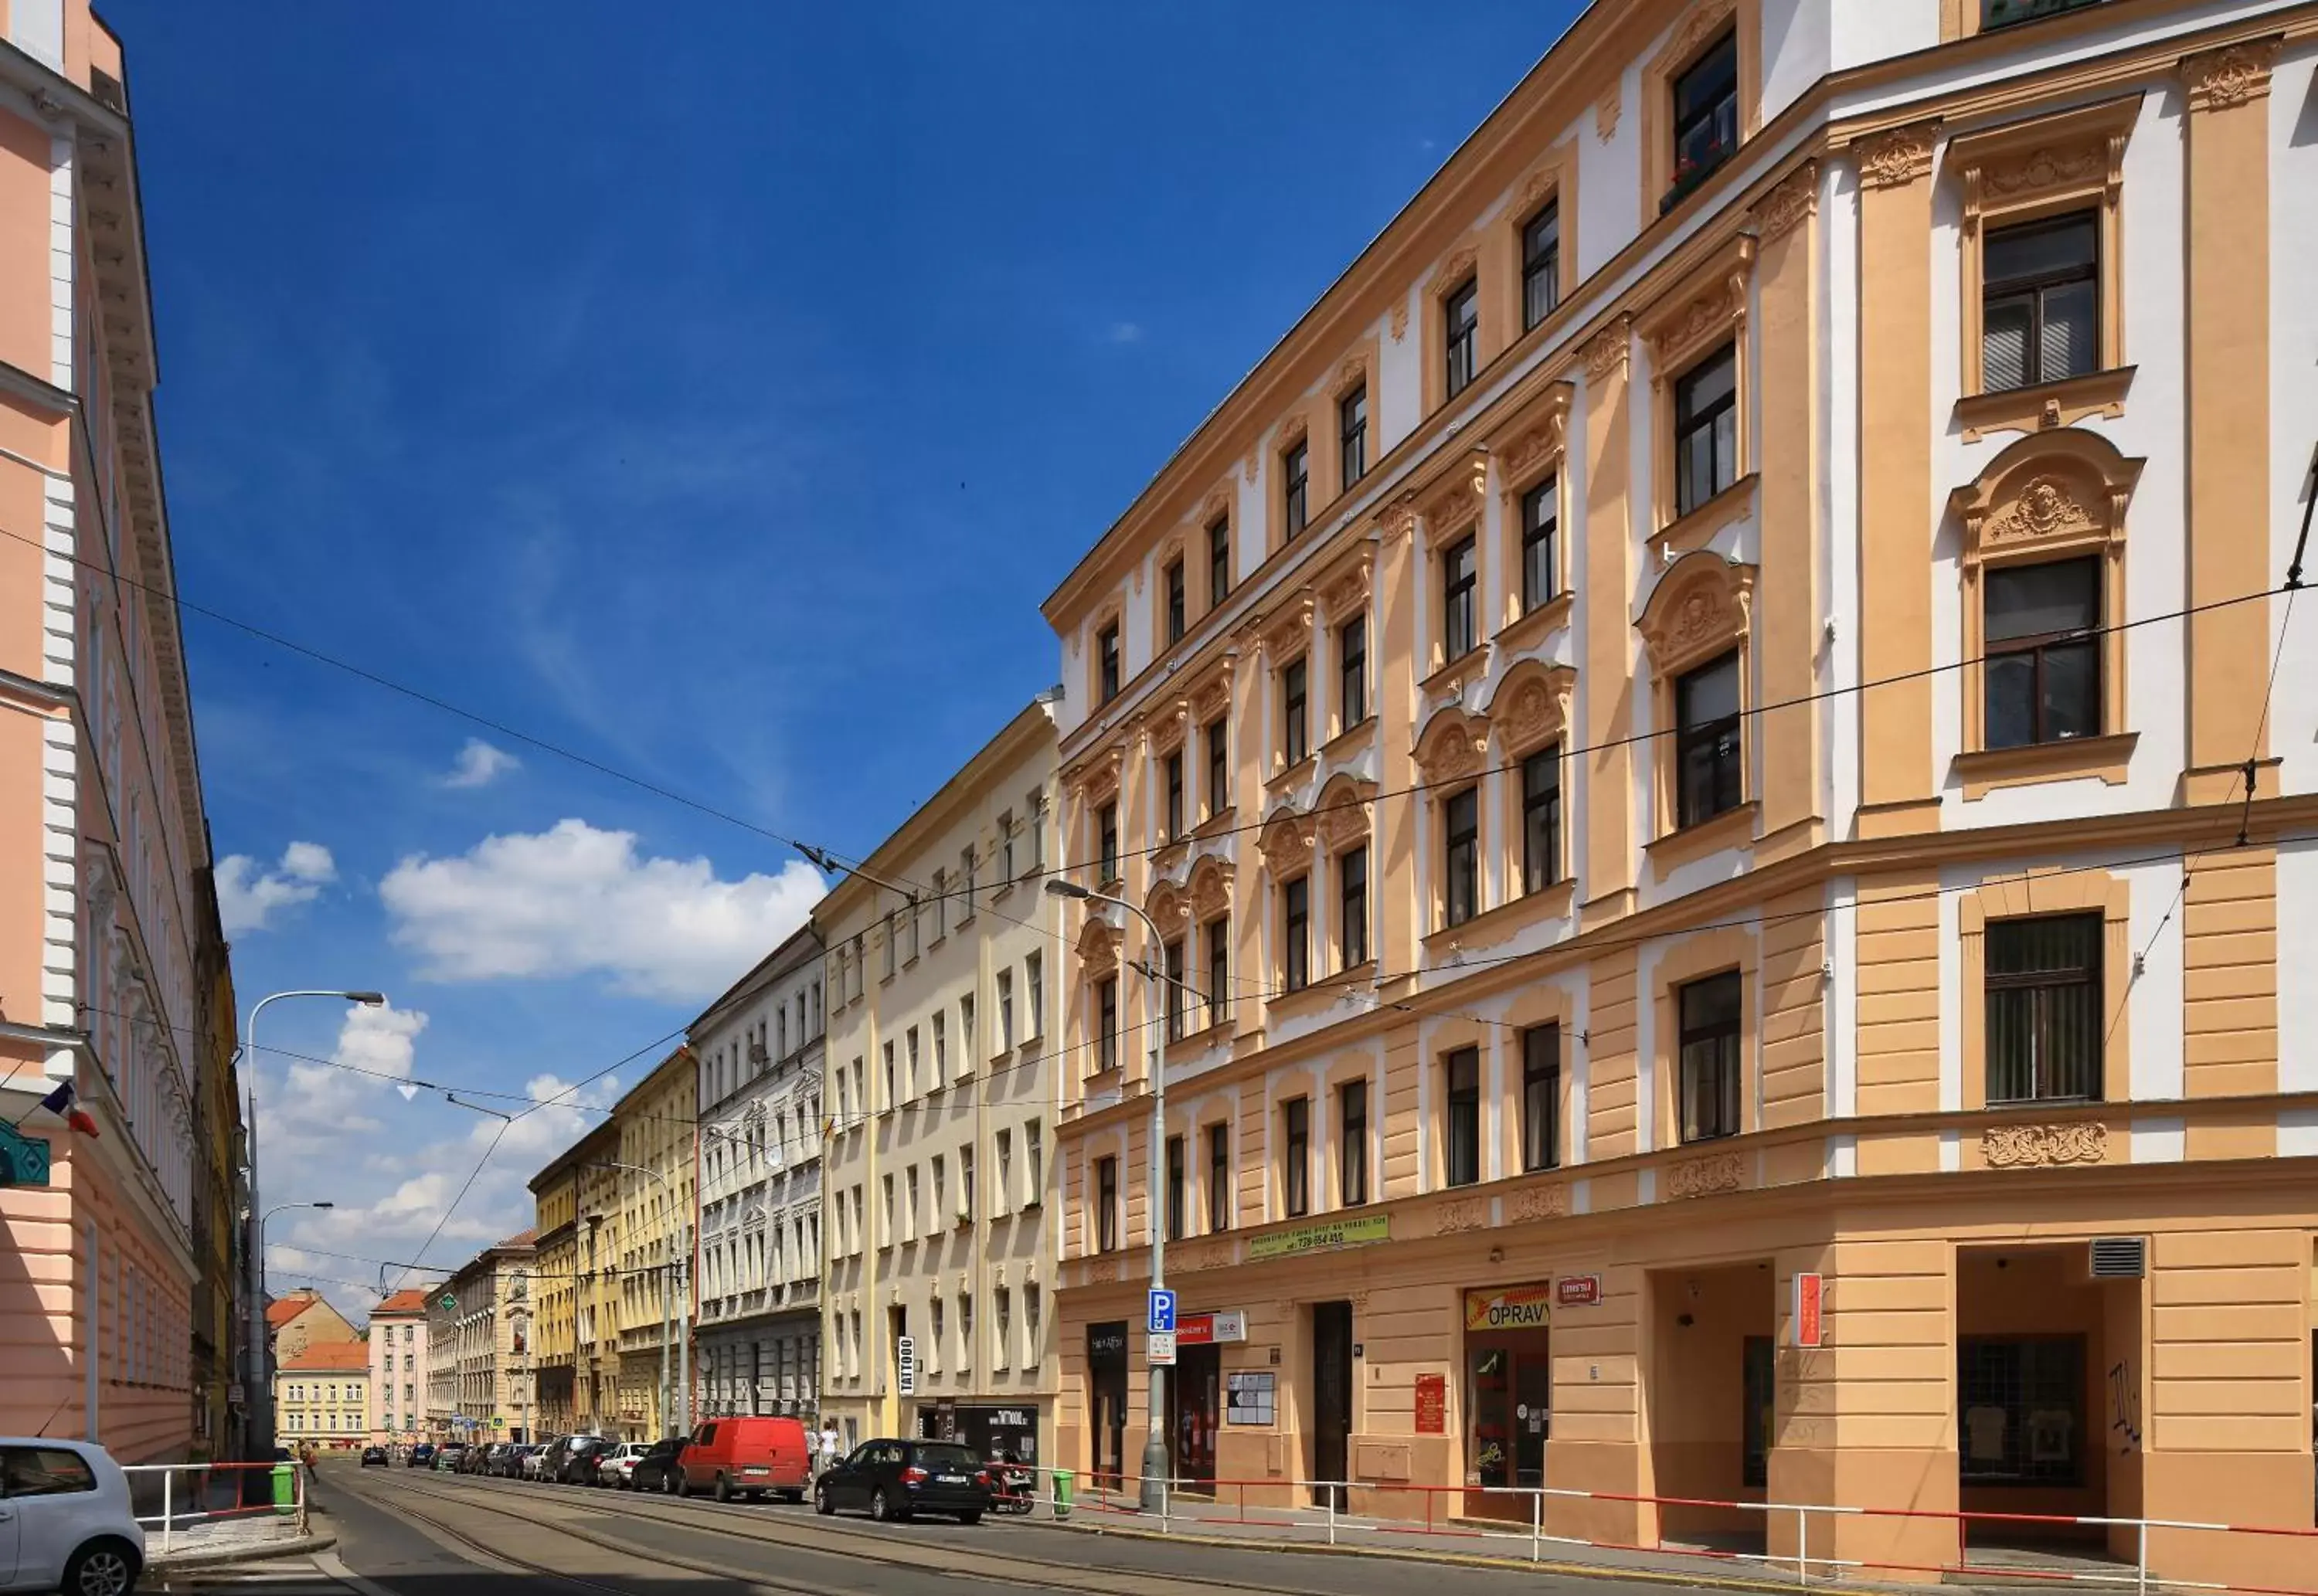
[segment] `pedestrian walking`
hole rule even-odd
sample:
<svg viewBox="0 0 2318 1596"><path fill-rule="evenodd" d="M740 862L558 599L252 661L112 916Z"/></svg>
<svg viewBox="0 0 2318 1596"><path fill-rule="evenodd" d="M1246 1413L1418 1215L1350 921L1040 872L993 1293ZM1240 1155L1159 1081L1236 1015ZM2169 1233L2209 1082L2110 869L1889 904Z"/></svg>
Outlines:
<svg viewBox="0 0 2318 1596"><path fill-rule="evenodd" d="M840 1447L839 1432L833 1418L825 1419L819 1439L819 1471L824 1474L834 1468L839 1461Z"/></svg>

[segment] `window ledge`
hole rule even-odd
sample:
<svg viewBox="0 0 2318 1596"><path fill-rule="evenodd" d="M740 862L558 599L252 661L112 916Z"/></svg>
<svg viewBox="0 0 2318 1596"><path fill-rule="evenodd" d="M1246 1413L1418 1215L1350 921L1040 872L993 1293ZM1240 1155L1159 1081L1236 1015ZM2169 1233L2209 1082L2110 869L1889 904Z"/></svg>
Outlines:
<svg viewBox="0 0 2318 1596"><path fill-rule="evenodd" d="M1421 940L1428 959L1435 960L1478 936L1483 941L1532 917L1550 919L1567 917L1571 913L1575 889L1574 878L1565 877L1540 889L1484 910L1458 925L1440 927Z"/></svg>
<svg viewBox="0 0 2318 1596"><path fill-rule="evenodd" d="M1718 851L1753 841L1759 818L1759 803L1750 800L1707 820L1658 838L1645 847L1658 880L1663 881L1672 870Z"/></svg>
<svg viewBox="0 0 2318 1596"><path fill-rule="evenodd" d="M1460 689L1463 678L1478 673L1485 659L1488 644L1481 641L1456 659L1438 667L1418 684L1420 692L1428 698L1448 695L1453 689Z"/></svg>
<svg viewBox="0 0 2318 1596"><path fill-rule="evenodd" d="M1187 841L1197 841L1228 833L1235 823L1235 805L1226 804L1224 808L1212 813L1188 833Z"/></svg>
<svg viewBox="0 0 2318 1596"><path fill-rule="evenodd" d="M2026 434L2068 426L2092 416L2116 419L2124 414L2124 402L2138 368L2125 365L2054 382L1966 396L1956 400L1953 415L1965 442L1977 442L1989 433L2013 432Z"/></svg>
<svg viewBox="0 0 2318 1596"><path fill-rule="evenodd" d="M1574 590L1564 588L1541 604L1506 623L1491 640L1496 645L1509 651L1534 647L1554 631L1569 626L1574 608Z"/></svg>
<svg viewBox="0 0 2318 1596"><path fill-rule="evenodd" d="M1760 472L1750 472L1737 479L1708 500L1667 524L1658 533L1658 541L1678 554L1692 552L1705 546L1719 531L1752 512Z"/></svg>
<svg viewBox="0 0 2318 1596"><path fill-rule="evenodd" d="M1189 1032L1172 1041L1163 1044L1163 1057L1170 1057L1177 1048L1189 1053L1196 1053L1221 1044L1229 1044L1234 1034L1231 1023L1227 1018L1213 1022L1197 1030Z"/></svg>
<svg viewBox="0 0 2318 1596"><path fill-rule="evenodd" d="M1963 784L1965 801L1976 801L1998 788L2095 777L2112 786L2126 781L2129 763L2137 743L2137 731L2096 737L2070 739L2012 748L1961 753L1954 757L1950 770Z"/></svg>
<svg viewBox="0 0 2318 1596"><path fill-rule="evenodd" d="M1267 788L1276 791L1294 786L1309 777L1316 767L1318 756L1316 750L1307 753L1292 765L1284 765L1276 768L1266 780Z"/></svg>
<svg viewBox="0 0 2318 1596"><path fill-rule="evenodd" d="M1318 756L1332 761L1339 760L1344 756L1352 743L1366 741L1374 731L1378 723L1376 715L1372 713L1338 732L1316 750Z"/></svg>
<svg viewBox="0 0 2318 1596"><path fill-rule="evenodd" d="M1347 993L1374 981L1379 966L1371 960L1334 974L1313 980L1292 991L1282 991L1267 1000L1267 1009L1275 1018L1297 1018L1336 1005Z"/></svg>

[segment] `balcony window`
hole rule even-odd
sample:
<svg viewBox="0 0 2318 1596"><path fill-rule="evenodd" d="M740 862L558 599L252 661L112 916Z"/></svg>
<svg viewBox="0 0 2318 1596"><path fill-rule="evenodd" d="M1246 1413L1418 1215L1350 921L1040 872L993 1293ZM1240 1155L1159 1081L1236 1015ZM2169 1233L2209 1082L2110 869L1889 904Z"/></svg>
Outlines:
<svg viewBox="0 0 2318 1596"><path fill-rule="evenodd" d="M1443 803L1444 919L1448 927L1461 925L1478 910L1478 788L1469 788L1447 799Z"/></svg>
<svg viewBox="0 0 2318 1596"><path fill-rule="evenodd" d="M1445 369L1446 396L1452 399L1469 385L1477 372L1478 281L1470 279L1442 301L1445 340Z"/></svg>
<svg viewBox="0 0 2318 1596"><path fill-rule="evenodd" d="M2017 747L2098 734L2102 724L2102 687L2100 655L2101 578L2098 557L2038 564L1990 567L1985 573L1985 746L1990 749Z"/></svg>
<svg viewBox="0 0 2318 1596"><path fill-rule="evenodd" d="M1219 517L1208 527L1208 572L1209 578L1208 601L1210 609L1219 605L1227 596L1231 588L1229 523L1227 517Z"/></svg>
<svg viewBox="0 0 2318 1596"><path fill-rule="evenodd" d="M1339 1089L1340 1161L1340 1206L1347 1207L1365 1205L1368 1194L1368 1084L1364 1080L1345 1082Z"/></svg>
<svg viewBox="0 0 2318 1596"><path fill-rule="evenodd" d="M1676 512L1678 516L1689 514L1730 486L1737 479L1737 423L1734 345L1726 345L1691 368L1676 381L1674 422L1676 480Z"/></svg>
<svg viewBox="0 0 2318 1596"><path fill-rule="evenodd" d="M1522 613L1528 614L1556 597L1558 590L1558 479L1550 477L1523 495L1521 505Z"/></svg>
<svg viewBox="0 0 2318 1596"><path fill-rule="evenodd" d="M1107 704L1119 694L1121 685L1120 638L1118 625L1112 624L1103 628L1098 635L1099 701Z"/></svg>
<svg viewBox="0 0 2318 1596"><path fill-rule="evenodd" d="M1477 616L1478 539L1470 534L1448 549L1442 557L1442 664L1460 659L1478 647Z"/></svg>
<svg viewBox="0 0 2318 1596"><path fill-rule="evenodd" d="M1735 650L1680 677L1676 683L1676 828L1696 825L1742 803L1738 655Z"/></svg>
<svg viewBox="0 0 2318 1596"><path fill-rule="evenodd" d="M1309 1098L1298 1098L1283 1104L1284 1146L1283 1190L1285 1211L1289 1216L1300 1216L1309 1213Z"/></svg>
<svg viewBox="0 0 2318 1596"><path fill-rule="evenodd" d="M1301 658L1288 664L1281 670L1283 760L1289 767L1299 764L1309 753L1309 731L1307 662Z"/></svg>
<svg viewBox="0 0 2318 1596"><path fill-rule="evenodd" d="M1108 1156L1096 1160L1096 1183L1097 1251L1113 1252L1119 1246L1119 1195L1117 1158Z"/></svg>
<svg viewBox="0 0 2318 1596"><path fill-rule="evenodd" d="M1369 960L1369 919L1368 848L1358 847L1338 858L1340 968L1349 970Z"/></svg>
<svg viewBox="0 0 2318 1596"><path fill-rule="evenodd" d="M1673 182L1661 205L1661 212L1671 209L1734 154L1738 145L1738 43L1735 30L1720 38L1673 82Z"/></svg>
<svg viewBox="0 0 2318 1596"><path fill-rule="evenodd" d="M1988 231L1982 255L1982 385L1989 392L2058 381L2094 372L2099 365L2099 219L2097 211L2086 211Z"/></svg>
<svg viewBox="0 0 2318 1596"><path fill-rule="evenodd" d="M1560 240L1558 201L1548 202L1524 227L1522 233L1523 326L1525 331L1537 326L1558 307L1559 294Z"/></svg>
<svg viewBox="0 0 2318 1596"><path fill-rule="evenodd" d="M1187 583L1185 565L1181 560L1169 562L1165 573L1165 637L1170 645L1181 641L1187 628Z"/></svg>
<svg viewBox="0 0 2318 1596"><path fill-rule="evenodd" d="M1559 1162L1560 1080L1560 1036L1559 1024L1549 1024L1524 1030L1521 1035L1523 1052L1522 1140L1524 1170L1532 1171L1555 1168Z"/></svg>
<svg viewBox="0 0 2318 1596"><path fill-rule="evenodd" d="M1290 992L1301 990L1309 983L1309 877L1301 877L1283 883L1281 893L1282 984Z"/></svg>
<svg viewBox="0 0 2318 1596"><path fill-rule="evenodd" d="M1480 1179L1479 1056L1477 1047L1463 1047L1451 1052L1443 1062L1447 1109L1444 1141L1446 1184L1452 1187L1476 1184Z"/></svg>
<svg viewBox="0 0 2318 1596"><path fill-rule="evenodd" d="M1985 932L1987 1098L1990 1103L2091 1100L2100 1097L2104 1036L2101 1014L2103 919L2098 913L1990 921Z"/></svg>
<svg viewBox="0 0 2318 1596"><path fill-rule="evenodd" d="M1364 384L1346 394L1339 402L1341 487L1348 490L1366 474L1368 467L1368 394Z"/></svg>
<svg viewBox="0 0 2318 1596"><path fill-rule="evenodd" d="M1299 442L1286 451L1281 458L1283 490L1283 525L1285 536L1293 538L1307 525L1309 479L1308 448L1305 443Z"/></svg>
<svg viewBox="0 0 2318 1596"><path fill-rule="evenodd" d="M1734 971L1685 984L1679 991L1679 1079L1682 1141L1694 1142L1736 1135L1740 1131L1739 1090L1741 1073L1741 976Z"/></svg>
<svg viewBox="0 0 2318 1596"><path fill-rule="evenodd" d="M1525 758L1522 767L1523 800L1523 892L1534 893L1554 883L1559 876L1561 820L1560 751L1558 744Z"/></svg>
<svg viewBox="0 0 2318 1596"><path fill-rule="evenodd" d="M1340 731L1349 730L1365 721L1369 715L1366 689L1366 618L1356 617L1343 624L1338 631L1338 659L1340 677Z"/></svg>
<svg viewBox="0 0 2318 1596"><path fill-rule="evenodd" d="M1119 983L1116 977L1105 977L1096 984L1097 1071L1106 1072L1119 1066Z"/></svg>

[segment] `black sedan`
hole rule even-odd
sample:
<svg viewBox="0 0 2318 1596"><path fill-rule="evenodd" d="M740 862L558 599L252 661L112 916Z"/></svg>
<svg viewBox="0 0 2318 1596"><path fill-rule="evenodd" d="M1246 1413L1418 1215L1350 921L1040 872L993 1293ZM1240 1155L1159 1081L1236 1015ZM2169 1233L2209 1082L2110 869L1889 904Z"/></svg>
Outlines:
<svg viewBox="0 0 2318 1596"><path fill-rule="evenodd" d="M681 1478L679 1461L689 1442L685 1437L669 1437L654 1442L636 1462L629 1477L629 1488L638 1492L654 1491L675 1494Z"/></svg>
<svg viewBox="0 0 2318 1596"><path fill-rule="evenodd" d="M389 1466L391 1462L387 1449L383 1446L372 1445L364 1447L360 1458L360 1466Z"/></svg>
<svg viewBox="0 0 2318 1596"><path fill-rule="evenodd" d="M603 1454L617 1443L603 1437L574 1437L568 1441L564 1449L556 1458L554 1478L558 1484L594 1485L597 1482L597 1466Z"/></svg>
<svg viewBox="0 0 2318 1596"><path fill-rule="evenodd" d="M991 1506L992 1490L984 1466L966 1446L949 1442L881 1439L865 1441L836 1466L825 1472L816 1484L816 1507L825 1516L844 1508L866 1508L877 1520L906 1520L920 1512L954 1514L963 1524L975 1524Z"/></svg>

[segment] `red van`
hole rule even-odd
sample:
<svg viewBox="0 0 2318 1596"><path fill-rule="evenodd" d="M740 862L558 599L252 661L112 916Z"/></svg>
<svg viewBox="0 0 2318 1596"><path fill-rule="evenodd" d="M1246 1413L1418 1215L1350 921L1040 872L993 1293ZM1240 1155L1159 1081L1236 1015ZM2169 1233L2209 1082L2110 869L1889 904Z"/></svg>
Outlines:
<svg viewBox="0 0 2318 1596"><path fill-rule="evenodd" d="M745 1494L759 1500L776 1491L790 1502L802 1502L811 1482L811 1442L801 1420L768 1415L714 1419L697 1424L678 1466L679 1496L706 1489L721 1502Z"/></svg>

